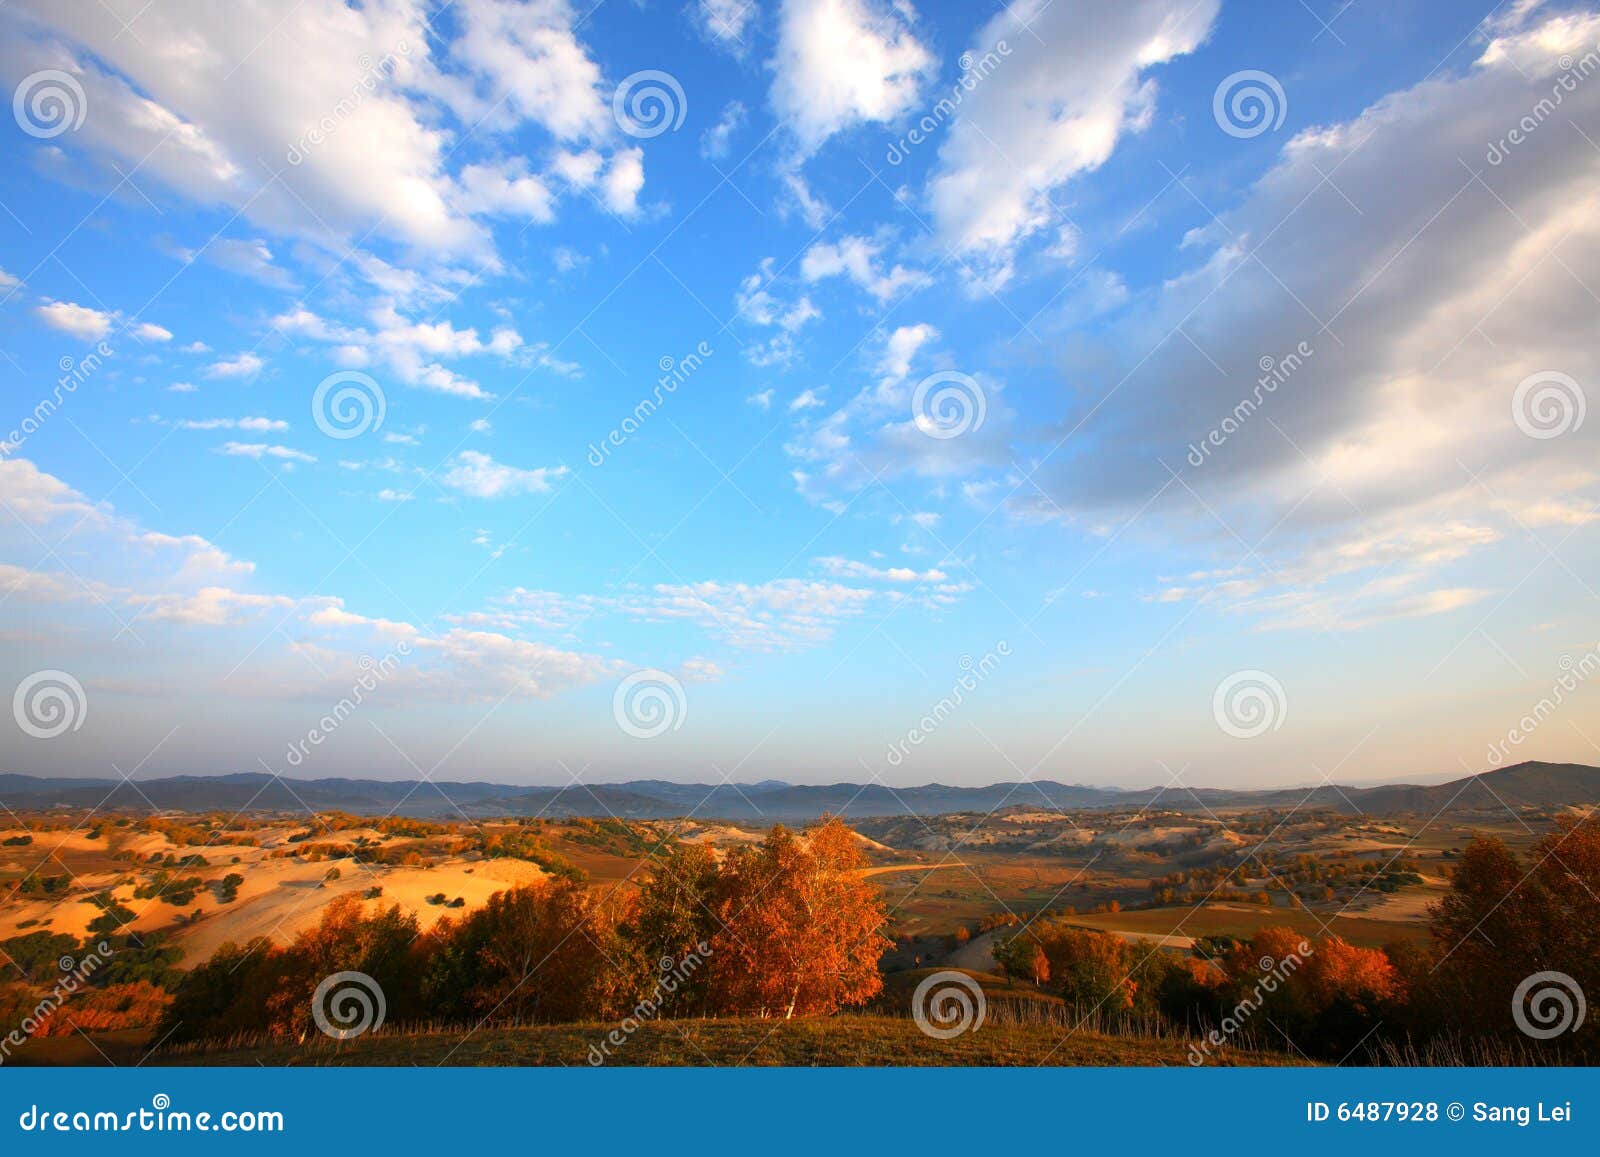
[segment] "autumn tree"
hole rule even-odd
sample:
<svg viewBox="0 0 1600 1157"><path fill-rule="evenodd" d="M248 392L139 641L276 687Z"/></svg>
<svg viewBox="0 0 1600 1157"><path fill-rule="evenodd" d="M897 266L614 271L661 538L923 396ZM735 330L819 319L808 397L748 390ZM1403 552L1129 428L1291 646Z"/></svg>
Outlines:
<svg viewBox="0 0 1600 1157"><path fill-rule="evenodd" d="M867 1001L883 987L877 961L891 945L884 933L888 917L878 891L860 874L865 862L852 832L838 818L830 818L801 837L778 824L760 846L732 850L719 873L715 909L719 926L712 940L709 982L712 1002L721 1012L765 1016L818 1015Z"/></svg>
<svg viewBox="0 0 1600 1157"><path fill-rule="evenodd" d="M1512 1014L1512 999L1522 981L1540 972L1563 973L1583 992L1600 991L1600 817L1563 817L1531 850L1525 861L1494 837L1480 837L1465 848L1454 871L1449 892L1431 909L1432 950L1414 1029L1421 1033L1450 1031L1523 1040ZM1554 1038L1547 1046L1592 1056L1600 1047L1600 1035L1591 1016L1577 1031Z"/></svg>
<svg viewBox="0 0 1600 1157"><path fill-rule="evenodd" d="M549 1023L615 1016L639 981L628 947L619 938L617 913L571 879L559 878L498 892L457 926L443 926L427 940L430 957L423 987L432 1004L465 1013L468 1018Z"/></svg>

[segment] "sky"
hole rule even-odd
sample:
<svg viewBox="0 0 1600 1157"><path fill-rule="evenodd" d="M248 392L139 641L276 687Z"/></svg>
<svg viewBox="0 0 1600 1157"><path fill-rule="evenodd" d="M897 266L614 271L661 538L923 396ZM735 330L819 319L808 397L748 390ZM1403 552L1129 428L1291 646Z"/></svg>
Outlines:
<svg viewBox="0 0 1600 1157"><path fill-rule="evenodd" d="M1260 786L1452 777L1532 758L1600 764L1596 323L1600 296L1600 5L1322 0L1016 0L1013 4L872 0L188 2L10 0L0 11L0 149L0 690L12 692L0 773L135 777L236 772L554 784L632 779Z"/></svg>

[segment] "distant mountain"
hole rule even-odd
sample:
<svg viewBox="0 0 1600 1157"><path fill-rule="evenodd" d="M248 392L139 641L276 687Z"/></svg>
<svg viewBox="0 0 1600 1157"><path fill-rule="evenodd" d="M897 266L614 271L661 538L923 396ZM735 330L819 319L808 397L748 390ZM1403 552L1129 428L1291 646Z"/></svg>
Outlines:
<svg viewBox="0 0 1600 1157"><path fill-rule="evenodd" d="M749 823L810 820L826 812L853 817L985 812L1014 807L1066 810L1157 807L1193 811L1239 808L1327 809L1377 814L1485 811L1600 802L1600 767L1531 762L1437 785L1323 786L1312 789L1246 790L1174 787L1127 790L1039 781L964 787L933 784L895 789L878 784L795 785L773 780L754 784L685 784L657 780L531 788L481 782L384 781L349 779L288 780L259 773L174 777L131 782L115 779L51 779L0 773L0 803L13 810L82 807L129 811L303 812L333 810L439 818L506 816L670 818L688 815Z"/></svg>

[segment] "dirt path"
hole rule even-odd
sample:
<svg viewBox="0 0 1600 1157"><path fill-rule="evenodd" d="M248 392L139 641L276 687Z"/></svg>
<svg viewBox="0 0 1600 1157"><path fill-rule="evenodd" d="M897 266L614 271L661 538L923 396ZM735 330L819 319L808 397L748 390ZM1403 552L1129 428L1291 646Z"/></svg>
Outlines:
<svg viewBox="0 0 1600 1157"><path fill-rule="evenodd" d="M882 866L866 868L859 871L859 875L864 878L893 873L916 871L931 871L945 868L966 867L961 862L952 861L947 863L933 864L918 864Z"/></svg>
<svg viewBox="0 0 1600 1157"><path fill-rule="evenodd" d="M947 956L941 963L946 966L980 972L993 973L998 969L994 954L995 940L1000 930L996 930L979 935Z"/></svg>

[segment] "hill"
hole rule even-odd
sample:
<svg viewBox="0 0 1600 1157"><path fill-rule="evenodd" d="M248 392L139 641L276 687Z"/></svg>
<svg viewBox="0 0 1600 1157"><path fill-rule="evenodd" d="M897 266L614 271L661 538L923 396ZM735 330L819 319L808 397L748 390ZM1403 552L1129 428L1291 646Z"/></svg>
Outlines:
<svg viewBox="0 0 1600 1157"><path fill-rule="evenodd" d="M946 1042L929 1037L909 1018L855 1015L789 1021L750 1019L651 1021L642 1023L606 1064L632 1066L1187 1066L1187 1046L1181 1041L1067 1030L1060 1027L990 1024ZM154 1055L145 1064L398 1066L425 1065L477 1066L590 1065L591 1049L618 1027L610 1022L484 1029L466 1035L460 1029L417 1033L379 1032L341 1044L329 1040L232 1050ZM1225 1053L1225 1064L1279 1066L1303 1063L1288 1054L1240 1052Z"/></svg>
<svg viewBox="0 0 1600 1157"><path fill-rule="evenodd" d="M87 779L55 780L14 774L0 775L0 801L14 811L69 807L148 811L304 812L308 809L428 817L528 816L657 819L688 815L745 822L804 821L829 813L852 818L906 815L932 816L1023 807L1070 810L1160 807L1176 811L1239 808L1317 809L1378 814L1489 811L1503 814L1505 808L1562 806L1600 802L1600 767L1530 762L1436 785L1407 784L1258 790L1165 788L1126 790L1045 781L996 783L976 788L932 784L894 789L876 784L795 785L773 780L749 785L687 784L656 780L530 788L483 782L390 781L346 779L287 780L259 773L161 778L135 782Z"/></svg>

